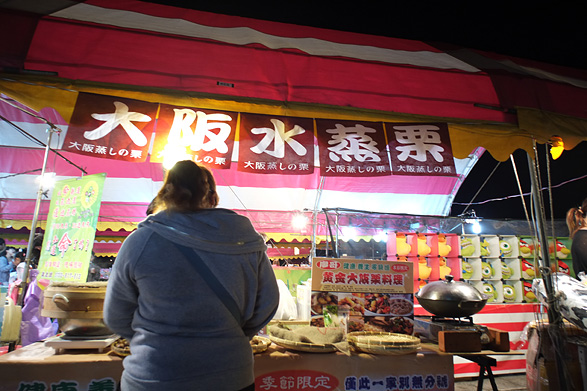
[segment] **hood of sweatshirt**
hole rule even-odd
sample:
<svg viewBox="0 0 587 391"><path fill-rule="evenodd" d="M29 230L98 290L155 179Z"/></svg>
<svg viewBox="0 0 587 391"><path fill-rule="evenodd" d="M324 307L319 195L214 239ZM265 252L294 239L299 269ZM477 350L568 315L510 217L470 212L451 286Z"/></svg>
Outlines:
<svg viewBox="0 0 587 391"><path fill-rule="evenodd" d="M149 216L138 225L138 229L150 229L171 241L192 248L214 253L229 254L236 254L261 251L266 251L267 247L262 236L256 231L247 217L238 214L228 209L216 208L189 213L183 213L162 211Z"/></svg>

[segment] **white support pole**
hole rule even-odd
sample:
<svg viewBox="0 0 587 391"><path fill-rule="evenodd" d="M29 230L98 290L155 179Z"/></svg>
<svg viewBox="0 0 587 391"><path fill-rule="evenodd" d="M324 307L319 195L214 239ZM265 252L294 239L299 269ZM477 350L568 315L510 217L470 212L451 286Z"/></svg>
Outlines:
<svg viewBox="0 0 587 391"><path fill-rule="evenodd" d="M26 264L22 280L23 282L22 291L18 299L18 305L23 305L24 299L28 284L27 282L28 278L31 261L31 256L34 248L33 245L40 206L43 194L43 180L46 168L52 135L55 132L61 132L58 128L51 126L47 130L48 134L41 174L38 192L31 225L29 239L27 247L26 260Z"/></svg>

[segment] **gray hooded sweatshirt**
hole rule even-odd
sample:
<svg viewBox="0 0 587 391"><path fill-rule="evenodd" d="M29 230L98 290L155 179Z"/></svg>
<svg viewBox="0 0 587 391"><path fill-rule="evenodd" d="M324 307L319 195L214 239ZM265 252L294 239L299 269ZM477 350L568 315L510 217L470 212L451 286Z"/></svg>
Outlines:
<svg viewBox="0 0 587 391"><path fill-rule="evenodd" d="M249 340L270 321L278 308L279 296L276 279L267 256L264 240L254 229L249 219L230 210L215 208L187 214L162 212L150 216L138 225L138 229L125 240L115 261L108 284L104 307L104 319L109 328L130 341L131 353L123 362L122 390L238 390L254 383L253 356ZM194 259L188 260L171 242L177 243L195 250L236 302L241 311L242 325L238 322L219 298L190 264Z"/></svg>

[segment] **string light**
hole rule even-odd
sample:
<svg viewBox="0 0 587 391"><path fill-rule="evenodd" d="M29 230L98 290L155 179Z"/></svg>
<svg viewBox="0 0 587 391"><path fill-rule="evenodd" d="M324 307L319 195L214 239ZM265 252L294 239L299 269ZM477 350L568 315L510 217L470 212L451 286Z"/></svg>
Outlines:
<svg viewBox="0 0 587 391"><path fill-rule="evenodd" d="M554 160L558 159L561 155L564 150L564 143L561 137L557 136L553 136L550 138L550 142L551 146L550 149L550 153L553 159Z"/></svg>

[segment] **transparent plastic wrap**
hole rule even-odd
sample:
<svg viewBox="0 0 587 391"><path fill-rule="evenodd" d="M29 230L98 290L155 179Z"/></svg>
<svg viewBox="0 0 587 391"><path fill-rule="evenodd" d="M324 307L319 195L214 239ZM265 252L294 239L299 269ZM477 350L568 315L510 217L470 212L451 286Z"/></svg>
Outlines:
<svg viewBox="0 0 587 391"><path fill-rule="evenodd" d="M580 281L564 273L555 273L553 276L553 283L555 291L555 298L562 315L566 320L587 331L587 285ZM539 301L548 306L549 304L543 280L541 279L534 280L532 288Z"/></svg>

